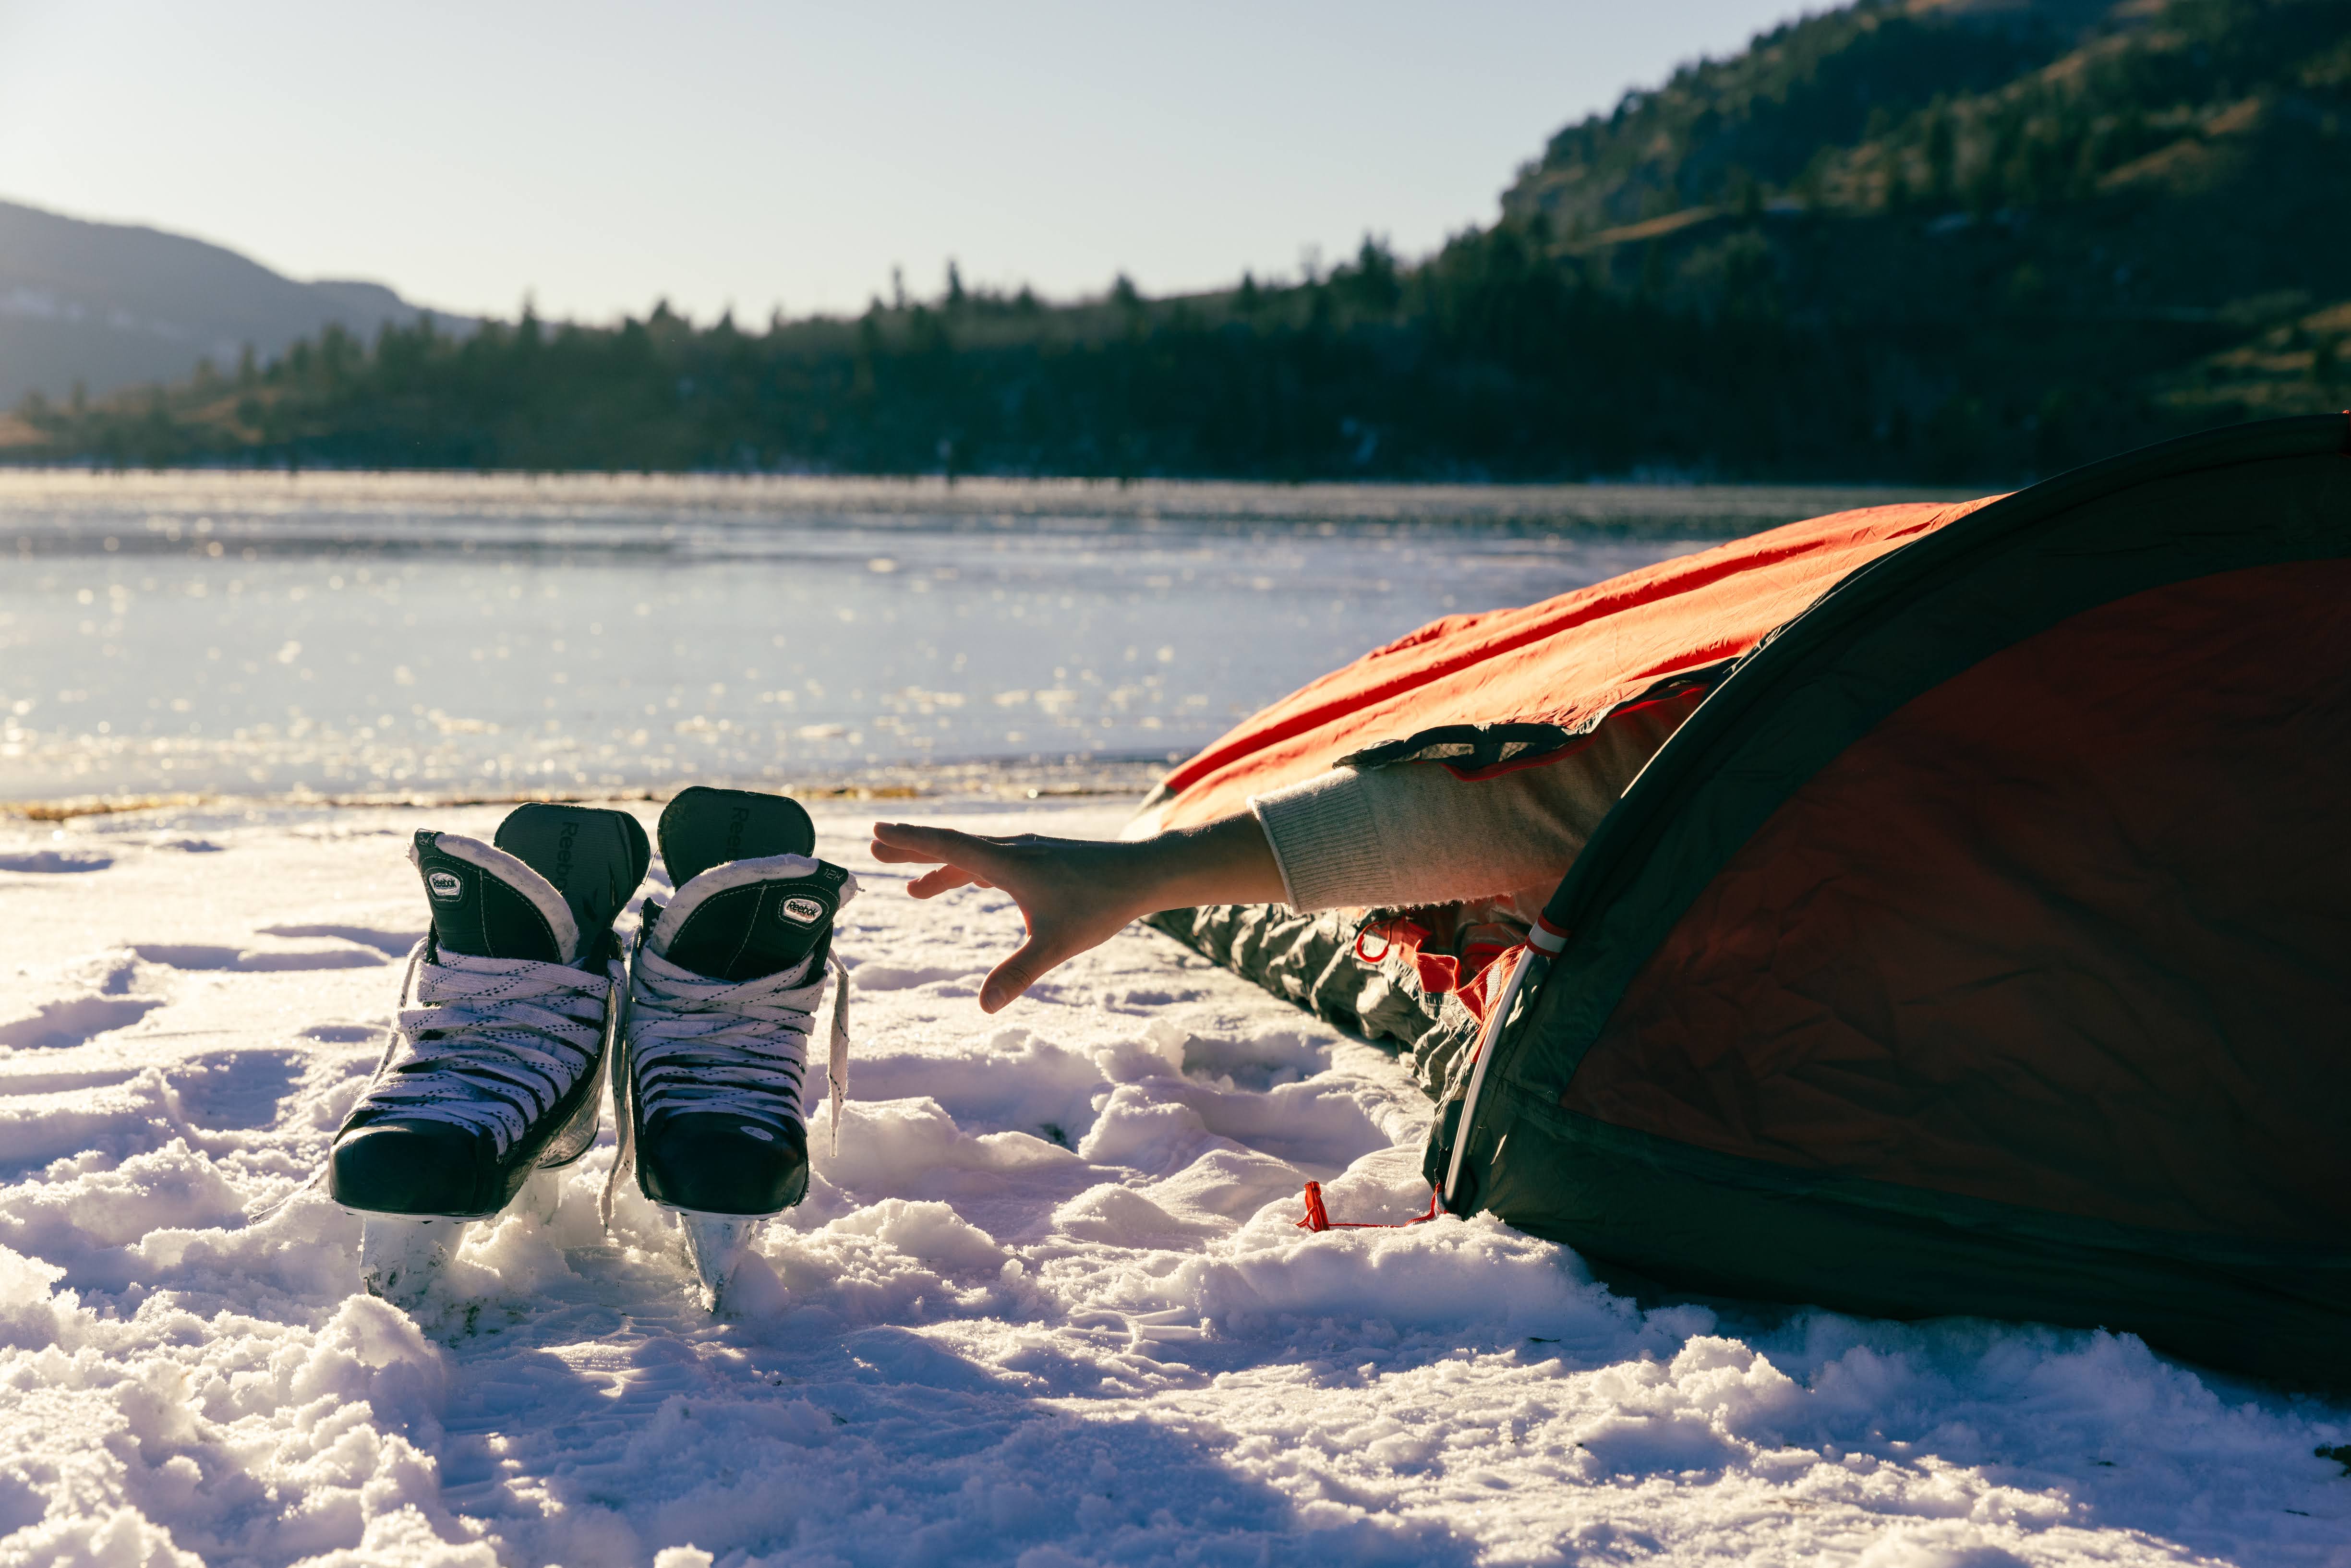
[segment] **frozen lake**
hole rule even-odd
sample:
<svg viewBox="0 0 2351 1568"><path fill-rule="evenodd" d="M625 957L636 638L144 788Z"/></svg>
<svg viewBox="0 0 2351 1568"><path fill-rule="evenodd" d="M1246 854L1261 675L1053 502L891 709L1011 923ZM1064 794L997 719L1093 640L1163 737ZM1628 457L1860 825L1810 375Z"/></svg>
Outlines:
<svg viewBox="0 0 2351 1568"><path fill-rule="evenodd" d="M0 472L0 799L112 794L425 794L656 788L690 779L840 784L861 778L1147 776L1312 676L1438 616L1531 601L1759 527L1896 496L1882 491L1690 486L1447 487L681 477Z"/></svg>

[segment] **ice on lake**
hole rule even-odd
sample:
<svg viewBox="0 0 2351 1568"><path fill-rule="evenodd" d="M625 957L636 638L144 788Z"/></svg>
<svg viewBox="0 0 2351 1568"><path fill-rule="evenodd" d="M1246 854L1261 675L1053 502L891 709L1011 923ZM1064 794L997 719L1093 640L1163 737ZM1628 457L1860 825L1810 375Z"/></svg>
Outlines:
<svg viewBox="0 0 2351 1568"><path fill-rule="evenodd" d="M1311 677L1438 616L1533 601L1758 527L1878 499L1884 493L1719 486L1513 488L605 476L18 472L0 476L0 800L97 793L447 793L505 789L643 789L700 779L801 782L964 762L1165 766Z"/></svg>

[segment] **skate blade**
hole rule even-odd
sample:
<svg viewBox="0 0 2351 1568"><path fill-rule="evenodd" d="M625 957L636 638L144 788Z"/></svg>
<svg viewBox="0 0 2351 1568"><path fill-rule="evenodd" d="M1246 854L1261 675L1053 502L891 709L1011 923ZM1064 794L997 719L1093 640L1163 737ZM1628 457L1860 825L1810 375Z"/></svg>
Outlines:
<svg viewBox="0 0 2351 1568"><path fill-rule="evenodd" d="M559 1210L564 1174L562 1168L542 1166L533 1172L517 1193L510 1210L522 1213L542 1228L552 1225Z"/></svg>
<svg viewBox="0 0 2351 1568"><path fill-rule="evenodd" d="M360 1281L369 1293L405 1307L420 1302L457 1249L466 1220L449 1218L370 1214L363 1218L360 1243Z"/></svg>
<svg viewBox="0 0 2351 1568"><path fill-rule="evenodd" d="M743 1261L749 1256L765 1217L713 1214L679 1210L678 1217L685 1256L697 1276L701 1301L705 1311L716 1312L723 1310L728 1287Z"/></svg>

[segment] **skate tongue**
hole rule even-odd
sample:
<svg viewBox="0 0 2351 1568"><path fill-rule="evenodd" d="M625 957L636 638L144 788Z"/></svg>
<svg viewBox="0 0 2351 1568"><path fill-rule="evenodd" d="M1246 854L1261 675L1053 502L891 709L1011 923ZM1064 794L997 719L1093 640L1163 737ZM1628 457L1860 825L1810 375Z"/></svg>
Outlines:
<svg viewBox="0 0 2351 1568"><path fill-rule="evenodd" d="M689 879L654 921L648 940L655 954L698 975L737 983L794 969L815 973L843 897L849 875L842 869L801 854L778 854L731 862L707 869Z"/></svg>
<svg viewBox="0 0 2351 1568"><path fill-rule="evenodd" d="M415 833L410 857L423 877L431 909L435 942L442 949L480 957L576 965L583 945L580 924L566 900L547 879L513 854L465 836L425 831Z"/></svg>
<svg viewBox="0 0 2351 1568"><path fill-rule="evenodd" d="M570 910L578 928L590 944L609 929L637 891L649 868L651 847L644 831L631 814L611 809L537 802L521 805L508 814L495 833L493 846L520 861L553 888Z"/></svg>
<svg viewBox="0 0 2351 1568"><path fill-rule="evenodd" d="M729 862L784 855L812 856L815 843L814 825L803 806L787 796L695 785L680 791L665 807L657 824L657 836L664 862L674 886L681 888L705 871Z"/></svg>

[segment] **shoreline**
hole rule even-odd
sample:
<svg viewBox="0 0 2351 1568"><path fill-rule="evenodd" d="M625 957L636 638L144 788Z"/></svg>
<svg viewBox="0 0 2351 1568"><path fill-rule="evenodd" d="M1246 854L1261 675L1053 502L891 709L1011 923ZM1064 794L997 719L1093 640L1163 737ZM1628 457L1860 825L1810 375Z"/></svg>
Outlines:
<svg viewBox="0 0 2351 1568"><path fill-rule="evenodd" d="M538 803L664 803L682 789L699 785L757 789L808 801L932 800L940 802L1010 804L1060 800L1143 799L1175 765L1167 761L1112 759L1098 764L965 763L925 768L889 764L867 769L869 782L820 774L796 780L692 776L659 785L585 787L570 789L470 789L335 791L298 789L278 791L93 791L78 794L0 800L0 823L53 823L162 811L249 812L284 810L453 809Z"/></svg>

